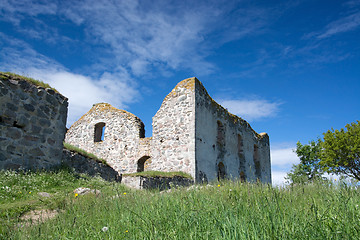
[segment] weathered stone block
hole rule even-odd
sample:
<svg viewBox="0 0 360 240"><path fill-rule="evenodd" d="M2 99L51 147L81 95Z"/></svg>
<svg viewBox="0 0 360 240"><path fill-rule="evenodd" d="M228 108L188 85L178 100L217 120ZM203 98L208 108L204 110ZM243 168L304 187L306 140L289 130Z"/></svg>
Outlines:
<svg viewBox="0 0 360 240"><path fill-rule="evenodd" d="M51 126L51 121L50 120L41 118L40 120L39 118L39 124L43 127L47 128L47 127Z"/></svg>
<svg viewBox="0 0 360 240"><path fill-rule="evenodd" d="M51 144L49 145L54 145L56 141L54 139L50 138L48 138L47 141L47 143Z"/></svg>
<svg viewBox="0 0 360 240"><path fill-rule="evenodd" d="M34 112L35 111L35 107L33 105L29 104L24 104L24 109L30 112Z"/></svg>
<svg viewBox="0 0 360 240"><path fill-rule="evenodd" d="M4 154L0 152L0 161L6 161L7 159L7 158Z"/></svg>
<svg viewBox="0 0 360 240"><path fill-rule="evenodd" d="M31 133L34 134L38 134L36 135L40 134L40 133L42 129L40 126L32 125L31 129Z"/></svg>
<svg viewBox="0 0 360 240"><path fill-rule="evenodd" d="M47 95L46 98L45 98L48 103L53 106L56 106L58 103L57 99L53 96L51 95Z"/></svg>
<svg viewBox="0 0 360 240"><path fill-rule="evenodd" d="M45 155L42 150L38 147L36 148L32 149L29 151L29 155L30 154L33 156L45 156Z"/></svg>
<svg viewBox="0 0 360 240"><path fill-rule="evenodd" d="M20 128L13 127L9 127L6 133L5 132L6 137L8 137L14 139L20 139L22 135L22 130L18 129Z"/></svg>

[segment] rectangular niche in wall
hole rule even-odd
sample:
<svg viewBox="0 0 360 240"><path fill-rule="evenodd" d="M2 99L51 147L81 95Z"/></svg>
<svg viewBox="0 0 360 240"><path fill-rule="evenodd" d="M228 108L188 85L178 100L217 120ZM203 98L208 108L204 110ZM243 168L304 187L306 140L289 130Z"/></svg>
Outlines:
<svg viewBox="0 0 360 240"><path fill-rule="evenodd" d="M100 122L95 125L94 134L94 142L100 142L104 141L105 125L105 123L104 122Z"/></svg>
<svg viewBox="0 0 360 240"><path fill-rule="evenodd" d="M254 145L254 150L253 157L255 168L255 175L256 179L261 180L261 169L259 155L259 150L257 145Z"/></svg>

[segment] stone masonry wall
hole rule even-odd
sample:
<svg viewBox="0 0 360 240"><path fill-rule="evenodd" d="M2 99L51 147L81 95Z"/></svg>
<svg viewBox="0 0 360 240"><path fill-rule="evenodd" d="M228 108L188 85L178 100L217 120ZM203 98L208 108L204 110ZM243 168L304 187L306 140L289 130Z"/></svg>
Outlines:
<svg viewBox="0 0 360 240"><path fill-rule="evenodd" d="M181 171L189 174L195 178L195 105L194 84L194 79L190 78L182 81L167 95L157 113L153 118L152 154L152 161L148 168L152 170L165 171Z"/></svg>
<svg viewBox="0 0 360 240"><path fill-rule="evenodd" d="M86 114L70 128L66 136L66 142L81 148L106 160L118 173L130 173L149 170L162 171L181 171L189 174L198 182L215 180L221 178L239 179L253 181L271 182L271 175L269 138L266 133L257 134L246 121L230 113L211 98L199 80L195 78L190 78L182 81L166 96L160 108L153 118L153 133L151 138L144 138L144 126L140 119L134 115L123 110L117 109L106 103L97 104ZM98 140L101 132L96 126L105 127L104 139Z"/></svg>
<svg viewBox="0 0 360 240"><path fill-rule="evenodd" d="M134 115L126 111L117 109L106 103L100 103L94 105L90 110L75 123L71 126L66 135L65 142L80 148L97 156L97 157L105 159L110 166L120 173L137 172L137 161L140 157L138 156L140 139L144 138L144 126L141 120ZM95 141L95 132L96 124L100 123L104 123L105 127L103 140L99 141ZM143 151L146 151L146 147L144 147L145 142L142 146Z"/></svg>
<svg viewBox="0 0 360 240"><path fill-rule="evenodd" d="M114 170L114 169L107 165L102 163L86 157L76 152L68 150L69 149L64 149L63 152L63 156L62 163L67 166L74 170L75 172L88 174L90 176L99 176L104 179L108 181L119 181L121 180L120 176L117 171Z"/></svg>
<svg viewBox="0 0 360 240"><path fill-rule="evenodd" d="M233 179L240 179L250 181L255 181L258 179L263 182L271 183L271 173L269 139L267 133L257 134L246 121L230 113L211 98L203 86L200 81L196 80L195 86L196 102L196 178L197 182L215 180L222 177ZM254 148L257 148L256 153L256 158L254 155Z"/></svg>
<svg viewBox="0 0 360 240"><path fill-rule="evenodd" d="M155 189L162 190L174 188L190 186L191 185L195 182L191 179L186 178L182 177L155 177L133 176L122 176L122 178L121 183L129 187L137 189Z"/></svg>
<svg viewBox="0 0 360 240"><path fill-rule="evenodd" d="M52 89L40 87L33 84L22 78L0 73L0 169L35 169L48 168L61 163L63 145L63 141L66 130L67 109L68 103L67 98L58 93Z"/></svg>

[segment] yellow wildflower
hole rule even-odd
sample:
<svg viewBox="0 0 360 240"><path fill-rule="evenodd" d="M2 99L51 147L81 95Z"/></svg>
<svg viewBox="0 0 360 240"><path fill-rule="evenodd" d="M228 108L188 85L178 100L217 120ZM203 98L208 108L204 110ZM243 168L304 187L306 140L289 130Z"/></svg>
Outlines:
<svg viewBox="0 0 360 240"><path fill-rule="evenodd" d="M128 193L124 192L123 194L126 195Z"/></svg>
<svg viewBox="0 0 360 240"><path fill-rule="evenodd" d="M78 193L75 193L75 197L79 196L78 195Z"/></svg>

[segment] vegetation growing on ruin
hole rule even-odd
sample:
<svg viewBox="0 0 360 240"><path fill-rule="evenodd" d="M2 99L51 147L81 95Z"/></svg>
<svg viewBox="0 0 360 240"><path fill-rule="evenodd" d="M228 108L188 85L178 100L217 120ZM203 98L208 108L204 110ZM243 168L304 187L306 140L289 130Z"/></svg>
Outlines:
<svg viewBox="0 0 360 240"><path fill-rule="evenodd" d="M176 172L171 172L153 171L143 171L145 172L127 173L122 175L125 176L131 176L136 177L134 176L152 177L181 177L185 178L192 179L192 176L186 173L180 171Z"/></svg>
<svg viewBox="0 0 360 240"><path fill-rule="evenodd" d="M93 154L86 151L82 149L72 145L64 142L64 148L68 149L68 150L76 152L81 155L94 160L98 162L102 163L106 165L108 165L108 164L105 159L99 158Z"/></svg>
<svg viewBox="0 0 360 240"><path fill-rule="evenodd" d="M360 238L359 212L360 192L356 187L340 183L296 185L282 188L275 188L268 185L234 182L222 182L209 185L199 185L188 188L182 188L162 193L156 191L130 190L117 183L107 183L97 178L93 179L85 176L77 177L66 171L53 173L42 173L20 174L13 172L1 172L0 176L1 190L0 188L1 208L0 239L356 239ZM26 225L18 218L22 213L35 208L61 209L54 219ZM101 195L74 195L73 190L79 186L100 189ZM43 190L52 194L49 199L41 198L36 194Z"/></svg>
<svg viewBox="0 0 360 240"><path fill-rule="evenodd" d="M45 88L49 88L57 92L59 92L54 88L49 85L50 84L45 83L42 81L38 80L28 77L24 76L9 72L0 72L0 78L3 79L9 79L9 77L17 79L25 80L26 81L37 86L39 86Z"/></svg>

